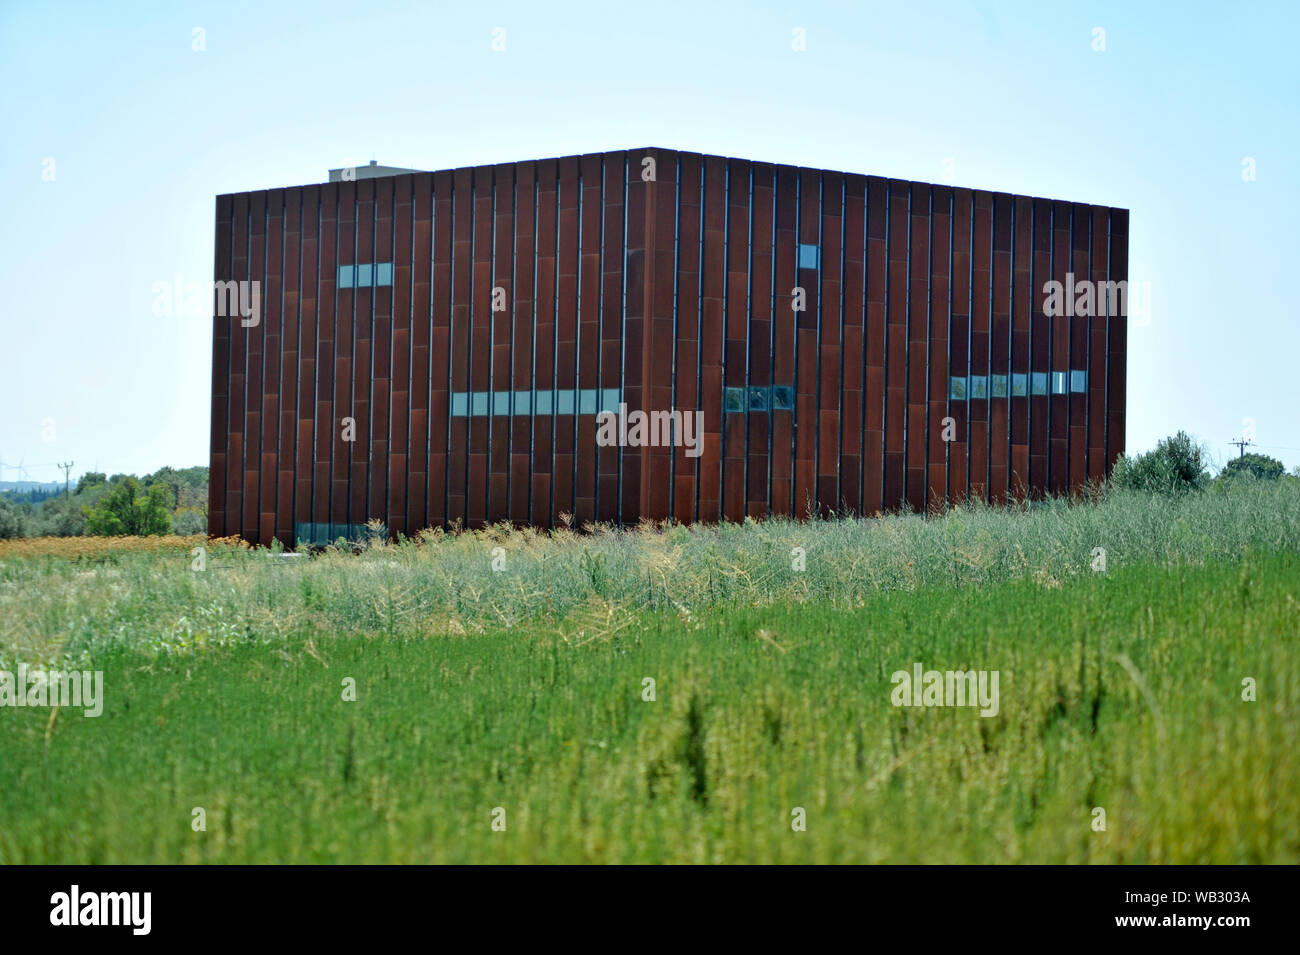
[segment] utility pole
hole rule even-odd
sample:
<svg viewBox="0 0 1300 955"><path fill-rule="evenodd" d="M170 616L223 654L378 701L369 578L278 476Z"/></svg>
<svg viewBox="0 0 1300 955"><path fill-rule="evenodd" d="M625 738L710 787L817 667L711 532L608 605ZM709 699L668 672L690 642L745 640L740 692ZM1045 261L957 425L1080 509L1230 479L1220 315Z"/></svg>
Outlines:
<svg viewBox="0 0 1300 955"><path fill-rule="evenodd" d="M1239 448L1239 459L1244 457L1244 447L1254 443L1245 439L1239 439L1239 440L1227 442L1228 444L1240 447Z"/></svg>
<svg viewBox="0 0 1300 955"><path fill-rule="evenodd" d="M75 462L59 463L58 467L65 470L65 499L70 497L69 485L70 483L70 470L73 465L74 467Z"/></svg>

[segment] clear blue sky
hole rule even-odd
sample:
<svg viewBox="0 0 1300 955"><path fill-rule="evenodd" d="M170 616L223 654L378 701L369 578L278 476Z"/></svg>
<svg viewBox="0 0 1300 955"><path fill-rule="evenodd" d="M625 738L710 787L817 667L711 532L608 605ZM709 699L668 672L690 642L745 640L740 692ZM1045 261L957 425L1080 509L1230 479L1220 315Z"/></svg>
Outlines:
<svg viewBox="0 0 1300 955"><path fill-rule="evenodd" d="M1131 209L1130 278L1153 283L1150 323L1129 329L1127 447L1140 452L1181 427L1205 441L1222 462L1250 417L1262 451L1300 465L1297 397L1300 324L1295 294L1300 198L1300 69L1294 47L1300 24L1297 3L1007 2L895 3L458 3L375 2L65 3L0 1L1 212L0 461L26 463L33 479L61 478L53 462L74 460L75 471L139 472L208 463L211 320L153 315L154 282L211 280L215 194L321 181L329 168L370 161L427 169L651 145L1113 205ZM791 50L795 27L806 30L807 50ZM1093 51L1094 27L1105 29L1105 52ZM491 49L496 27L505 28L505 52ZM1255 160L1256 180L1242 181L1244 158ZM192 50L195 27L204 29L205 51Z"/></svg>

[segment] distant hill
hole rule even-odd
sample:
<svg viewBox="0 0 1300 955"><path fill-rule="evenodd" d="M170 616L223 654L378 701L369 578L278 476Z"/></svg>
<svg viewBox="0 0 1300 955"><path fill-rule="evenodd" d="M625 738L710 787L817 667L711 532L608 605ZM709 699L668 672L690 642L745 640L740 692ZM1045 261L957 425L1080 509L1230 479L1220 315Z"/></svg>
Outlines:
<svg viewBox="0 0 1300 955"><path fill-rule="evenodd" d="M0 481L0 492L14 492L21 493L33 491L46 491L63 490L64 486L62 482L12 481Z"/></svg>

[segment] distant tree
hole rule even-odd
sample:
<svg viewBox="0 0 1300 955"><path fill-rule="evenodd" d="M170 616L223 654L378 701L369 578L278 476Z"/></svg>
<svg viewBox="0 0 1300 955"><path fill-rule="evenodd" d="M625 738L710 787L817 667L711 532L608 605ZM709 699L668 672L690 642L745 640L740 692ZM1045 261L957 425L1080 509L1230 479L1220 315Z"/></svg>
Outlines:
<svg viewBox="0 0 1300 955"><path fill-rule="evenodd" d="M95 504L86 510L86 533L93 535L107 536L126 535L159 535L169 532L171 521L170 512L171 496L165 483L157 483L145 490L134 476L124 476Z"/></svg>
<svg viewBox="0 0 1300 955"><path fill-rule="evenodd" d="M75 494L80 494L89 489L107 483L107 479L105 474L101 472L87 472L80 478L75 490Z"/></svg>
<svg viewBox="0 0 1300 955"><path fill-rule="evenodd" d="M1248 473L1256 479L1267 480L1278 480L1285 472L1285 467L1282 462L1269 456L1256 453L1248 453L1233 459L1227 463L1218 476L1218 480L1230 480Z"/></svg>
<svg viewBox="0 0 1300 955"><path fill-rule="evenodd" d="M1161 494L1179 494L1203 488L1208 481L1207 456L1205 449L1184 432L1180 431L1173 436L1161 440L1153 451L1130 458L1122 456L1118 459L1112 473L1111 481L1114 486Z"/></svg>
<svg viewBox="0 0 1300 955"><path fill-rule="evenodd" d="M20 507L5 497L0 496L0 539L11 539L25 536L25 516Z"/></svg>

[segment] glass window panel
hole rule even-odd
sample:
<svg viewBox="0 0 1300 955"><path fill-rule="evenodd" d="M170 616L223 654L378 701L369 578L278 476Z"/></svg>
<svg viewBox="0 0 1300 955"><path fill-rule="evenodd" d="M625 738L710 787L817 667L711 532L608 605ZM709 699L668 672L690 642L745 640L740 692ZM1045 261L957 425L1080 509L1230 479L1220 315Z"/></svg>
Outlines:
<svg viewBox="0 0 1300 955"><path fill-rule="evenodd" d="M451 415L454 417L463 417L468 415L468 394L464 392L456 392L451 394Z"/></svg>
<svg viewBox="0 0 1300 955"><path fill-rule="evenodd" d="M471 415L478 416L487 415L489 411L489 394L485 392L478 392L476 393L471 393L470 399Z"/></svg>
<svg viewBox="0 0 1300 955"><path fill-rule="evenodd" d="M556 391L556 414L573 414L575 409L575 392L571 389L564 389Z"/></svg>
<svg viewBox="0 0 1300 955"><path fill-rule="evenodd" d="M1085 393L1087 389L1086 382L1087 374L1085 370L1072 370L1070 374L1071 384L1071 391L1074 393Z"/></svg>
<svg viewBox="0 0 1300 955"><path fill-rule="evenodd" d="M1008 375L991 375L991 393L994 398L1004 398L1008 396Z"/></svg>
<svg viewBox="0 0 1300 955"><path fill-rule="evenodd" d="M965 400L967 397L967 379L963 376L958 377L950 377L949 396L950 400Z"/></svg>
<svg viewBox="0 0 1300 955"><path fill-rule="evenodd" d="M602 390L599 410L613 412L617 413L620 402L620 394L617 388Z"/></svg>
<svg viewBox="0 0 1300 955"><path fill-rule="evenodd" d="M509 416L510 410L512 392L506 391L493 392L493 414L499 416Z"/></svg>
<svg viewBox="0 0 1300 955"><path fill-rule="evenodd" d="M376 267L377 272L376 285L381 286L391 286L393 281L393 263L389 262L379 263Z"/></svg>
<svg viewBox="0 0 1300 955"><path fill-rule="evenodd" d="M988 377L983 375L972 375L970 378L970 385L969 394L972 399L986 399L988 396Z"/></svg>
<svg viewBox="0 0 1300 955"><path fill-rule="evenodd" d="M1046 372L1034 372L1031 377L1032 381L1032 395L1044 395L1048 394L1048 377Z"/></svg>
<svg viewBox="0 0 1300 955"><path fill-rule="evenodd" d="M357 287L369 287L372 283L372 267L370 263L358 264L356 268L356 283Z"/></svg>
<svg viewBox="0 0 1300 955"><path fill-rule="evenodd" d="M529 391L517 391L513 393L512 414L526 416L531 414L532 400L532 393Z"/></svg>
<svg viewBox="0 0 1300 955"><path fill-rule="evenodd" d="M340 289L345 288L352 288L354 284L354 267L351 265L340 265L338 272L338 286Z"/></svg>
<svg viewBox="0 0 1300 955"><path fill-rule="evenodd" d="M541 415L550 415L552 412L552 392L549 390L539 390L535 392L534 414Z"/></svg>
<svg viewBox="0 0 1300 955"><path fill-rule="evenodd" d="M765 387L755 386L751 386L748 390L748 407L750 412L765 412L769 410L769 389Z"/></svg>
<svg viewBox="0 0 1300 955"><path fill-rule="evenodd" d="M589 414L595 414L597 410L598 398L598 391L595 389L582 389L579 393L579 413L584 415Z"/></svg>
<svg viewBox="0 0 1300 955"><path fill-rule="evenodd" d="M1023 397L1028 395L1028 373L1013 373L1011 377L1011 394L1015 397Z"/></svg>
<svg viewBox="0 0 1300 955"><path fill-rule="evenodd" d="M743 413L745 409L745 389L737 387L727 387L724 393L724 408L727 413Z"/></svg>
<svg viewBox="0 0 1300 955"><path fill-rule="evenodd" d="M798 251L798 269L817 269L819 262L819 250L817 245L812 244L800 243Z"/></svg>
<svg viewBox="0 0 1300 955"><path fill-rule="evenodd" d="M1051 373L1052 381L1052 394L1057 395L1061 395L1066 393L1066 374L1062 371L1055 371Z"/></svg>
<svg viewBox="0 0 1300 955"><path fill-rule="evenodd" d="M793 410L794 406L794 396L793 387L788 385L777 385L772 387L772 401L771 405L773 410Z"/></svg>

